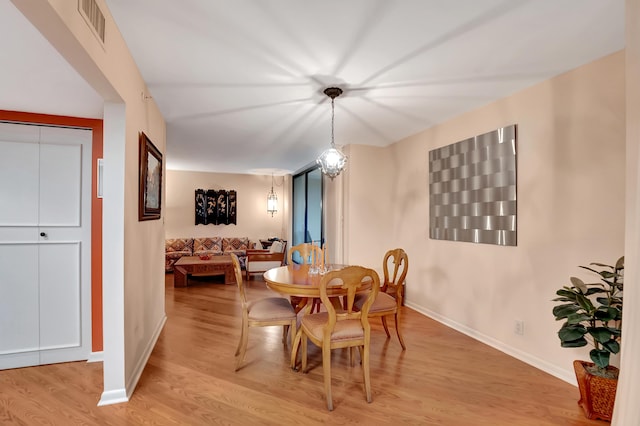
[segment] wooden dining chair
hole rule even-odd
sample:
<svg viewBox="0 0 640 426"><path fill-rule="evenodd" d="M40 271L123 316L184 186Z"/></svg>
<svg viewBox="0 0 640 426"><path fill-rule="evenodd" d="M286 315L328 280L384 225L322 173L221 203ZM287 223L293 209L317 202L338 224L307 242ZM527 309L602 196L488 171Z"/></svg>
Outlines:
<svg viewBox="0 0 640 426"><path fill-rule="evenodd" d="M333 403L331 391L331 349L359 347L365 392L367 403L372 401L369 352L370 348L370 326L368 318L368 311L378 293L380 286L378 274L374 270L356 266L351 266L343 269L329 272L322 277L320 284L320 297L326 309L322 312L303 316L301 321L302 371L307 373L307 346L309 340L322 349L322 361L324 381L324 388L328 410L333 411ZM339 288L344 290L344 308L327 294L327 288L330 284L332 289ZM360 310L354 309L355 296L366 289L365 301Z"/></svg>
<svg viewBox="0 0 640 426"><path fill-rule="evenodd" d="M369 310L369 317L380 317L382 321L383 326L388 338L390 338L390 334L387 323L387 317L393 316L395 323L396 333L403 350L407 349L401 333L399 317L404 298L405 280L409 265L407 253L402 248L396 248L387 252L384 257L383 263L384 281L377 297ZM359 309L364 305L366 298L360 295L357 295L355 305ZM393 274L390 276L390 266L392 266Z"/></svg>
<svg viewBox="0 0 640 426"><path fill-rule="evenodd" d="M287 253L287 260L288 264L293 264L293 253L298 252L302 259L302 264L309 264L313 263L314 259L321 259L322 253L321 248L313 244L307 243L303 243L291 247Z"/></svg>
<svg viewBox="0 0 640 426"><path fill-rule="evenodd" d="M244 361L248 340L249 327L277 326L283 325L283 331L282 342L286 345L287 332L291 329L291 338L292 344L297 330L297 315L289 301L287 299L279 297L269 297L248 301L244 287L242 273L239 261L235 254L231 254L237 284L239 289L242 308L242 324L240 340L235 353L236 361L235 370L238 371Z"/></svg>

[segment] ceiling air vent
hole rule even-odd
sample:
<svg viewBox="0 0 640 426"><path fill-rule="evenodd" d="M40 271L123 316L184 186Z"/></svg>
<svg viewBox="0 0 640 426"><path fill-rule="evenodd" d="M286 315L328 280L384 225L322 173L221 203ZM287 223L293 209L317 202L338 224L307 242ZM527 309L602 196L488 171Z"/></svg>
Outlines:
<svg viewBox="0 0 640 426"><path fill-rule="evenodd" d="M95 0L79 0L78 8L80 13L91 28L98 39L104 44L105 38L105 18Z"/></svg>

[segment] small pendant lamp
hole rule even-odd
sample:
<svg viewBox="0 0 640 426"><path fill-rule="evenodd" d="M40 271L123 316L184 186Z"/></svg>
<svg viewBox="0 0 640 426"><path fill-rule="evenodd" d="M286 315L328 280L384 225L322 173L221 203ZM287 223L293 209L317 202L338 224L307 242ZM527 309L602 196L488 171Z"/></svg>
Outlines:
<svg viewBox="0 0 640 426"><path fill-rule="evenodd" d="M268 193L267 200L267 212L270 213L273 218L274 213L277 213L277 196L274 191L273 186L274 180L273 173L272 175L272 184L270 192Z"/></svg>

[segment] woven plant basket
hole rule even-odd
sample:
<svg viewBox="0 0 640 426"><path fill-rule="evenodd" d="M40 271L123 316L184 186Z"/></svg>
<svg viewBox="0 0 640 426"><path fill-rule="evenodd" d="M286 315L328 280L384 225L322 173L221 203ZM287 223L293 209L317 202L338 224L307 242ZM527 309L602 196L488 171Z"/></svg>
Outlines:
<svg viewBox="0 0 640 426"><path fill-rule="evenodd" d="M618 379L606 378L594 375L589 372L586 367L594 366L593 363L577 360L573 364L581 396L578 403L583 409L587 418L592 419L611 420L614 406ZM618 371L617 367L609 366L607 369L611 371Z"/></svg>

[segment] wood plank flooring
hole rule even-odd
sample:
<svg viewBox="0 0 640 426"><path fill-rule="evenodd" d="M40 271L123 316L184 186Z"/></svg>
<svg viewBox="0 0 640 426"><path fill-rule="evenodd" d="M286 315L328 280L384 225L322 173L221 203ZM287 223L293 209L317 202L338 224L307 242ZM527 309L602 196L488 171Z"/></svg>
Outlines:
<svg viewBox="0 0 640 426"><path fill-rule="evenodd" d="M334 412L328 412L324 401L320 351L310 343L310 372L306 375L288 368L288 349L281 344L281 327L251 328L245 367L234 373L234 354L239 337L240 315L237 287L201 279L186 288L173 289L173 276L169 273L166 277L166 309L168 320L129 403L100 407L96 406L102 391L102 364L78 362L0 371L0 425L303 425L329 424L486 425L601 425L606 423L586 420L577 404L578 392L576 388L436 322L408 308L403 308L403 327L407 350L403 352L395 336L388 340L379 321L375 321L372 337L371 362L373 403L365 402L360 365L349 366L347 350L334 351L332 362ZM248 286L250 294L257 297L269 292L259 278L253 278Z"/></svg>

